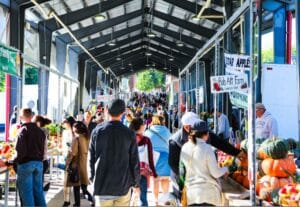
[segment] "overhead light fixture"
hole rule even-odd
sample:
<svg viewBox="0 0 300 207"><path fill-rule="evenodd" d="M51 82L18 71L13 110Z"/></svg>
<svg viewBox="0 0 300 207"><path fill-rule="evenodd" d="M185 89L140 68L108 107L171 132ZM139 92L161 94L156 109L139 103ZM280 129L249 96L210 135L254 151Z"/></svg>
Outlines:
<svg viewBox="0 0 300 207"><path fill-rule="evenodd" d="M147 35L149 38L153 38L157 36L155 35L157 34L153 33L153 13L154 7L153 8L154 4L154 3L152 0L150 4L152 4L150 9L151 9L150 19L149 20L150 24L148 28L148 32Z"/></svg>
<svg viewBox="0 0 300 207"><path fill-rule="evenodd" d="M113 29L112 27L111 38L111 39L109 43L107 44L112 47L117 45L116 44L116 43L113 39Z"/></svg>
<svg viewBox="0 0 300 207"><path fill-rule="evenodd" d="M103 14L98 14L95 16L95 20L98 22L104 21L106 18Z"/></svg>
<svg viewBox="0 0 300 207"><path fill-rule="evenodd" d="M174 57L172 56L167 59L170 61L174 61Z"/></svg>
<svg viewBox="0 0 300 207"><path fill-rule="evenodd" d="M157 35L150 30L147 34L148 37L151 38L157 37L155 36Z"/></svg>
<svg viewBox="0 0 300 207"><path fill-rule="evenodd" d="M117 45L116 44L114 41L112 41L107 44L112 47Z"/></svg>
<svg viewBox="0 0 300 207"><path fill-rule="evenodd" d="M185 44L181 41L177 41L176 45L179 47L183 47L184 45Z"/></svg>
<svg viewBox="0 0 300 207"><path fill-rule="evenodd" d="M182 30L180 30L180 40L176 42L176 45L179 47L183 47L184 45L184 43L183 43L181 38Z"/></svg>
<svg viewBox="0 0 300 207"><path fill-rule="evenodd" d="M152 54L152 53L148 51L144 54L147 56L151 56Z"/></svg>
<svg viewBox="0 0 300 207"><path fill-rule="evenodd" d="M122 59L120 55L120 48L118 48L118 54L116 58L117 61L123 60Z"/></svg>
<svg viewBox="0 0 300 207"><path fill-rule="evenodd" d="M148 59L148 55L147 58L147 62L145 66L145 67L149 68L147 67L150 67Z"/></svg>
<svg viewBox="0 0 300 207"><path fill-rule="evenodd" d="M126 69L125 68L123 63L123 59L122 61L122 66L119 68L122 70Z"/></svg>
<svg viewBox="0 0 300 207"><path fill-rule="evenodd" d="M172 54L172 49L170 47L170 55L168 59L170 61L174 61L174 58Z"/></svg>
<svg viewBox="0 0 300 207"><path fill-rule="evenodd" d="M128 66L132 66L132 63L129 63Z"/></svg>
<svg viewBox="0 0 300 207"><path fill-rule="evenodd" d="M102 13L101 15L101 0L100 0L99 5L99 11L97 15L95 15L95 20L98 22L104 21L106 18Z"/></svg>
<svg viewBox="0 0 300 207"><path fill-rule="evenodd" d="M165 65L163 69L166 70L168 69L166 65L167 65L166 62L166 58L165 61Z"/></svg>

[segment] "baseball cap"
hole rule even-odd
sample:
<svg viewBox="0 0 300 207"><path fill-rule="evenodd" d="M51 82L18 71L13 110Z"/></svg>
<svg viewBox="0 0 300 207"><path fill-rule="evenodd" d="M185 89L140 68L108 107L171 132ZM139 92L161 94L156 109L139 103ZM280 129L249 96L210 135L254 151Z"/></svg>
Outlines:
<svg viewBox="0 0 300 207"><path fill-rule="evenodd" d="M204 132L208 131L208 127L205 121L201 120L197 120L192 126L192 130L195 131L200 132Z"/></svg>
<svg viewBox="0 0 300 207"><path fill-rule="evenodd" d="M255 109L264 109L265 110L266 109L264 105L261 103L256 103L255 107L257 108Z"/></svg>
<svg viewBox="0 0 300 207"><path fill-rule="evenodd" d="M182 125L189 125L193 126L196 121L200 120L198 115L196 113L192 112L187 112L182 116L181 123L182 121Z"/></svg>

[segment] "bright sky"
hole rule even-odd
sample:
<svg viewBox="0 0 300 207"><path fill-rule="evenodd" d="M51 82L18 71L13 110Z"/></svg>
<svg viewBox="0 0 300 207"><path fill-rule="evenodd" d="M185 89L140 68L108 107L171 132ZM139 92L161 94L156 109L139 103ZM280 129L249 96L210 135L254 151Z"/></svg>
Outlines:
<svg viewBox="0 0 300 207"><path fill-rule="evenodd" d="M273 31L263 35L262 38L262 50L267 49L273 48L273 43L274 45L273 38L274 40L273 35ZM295 22L295 18L293 18L292 25L292 47L296 47L296 31Z"/></svg>

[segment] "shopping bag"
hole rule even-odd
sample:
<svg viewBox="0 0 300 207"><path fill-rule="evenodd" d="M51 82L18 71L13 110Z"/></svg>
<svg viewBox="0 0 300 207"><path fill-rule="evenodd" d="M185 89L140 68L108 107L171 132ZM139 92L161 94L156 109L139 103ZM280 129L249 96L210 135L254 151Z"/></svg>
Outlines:
<svg viewBox="0 0 300 207"><path fill-rule="evenodd" d="M182 191L181 199L181 203L183 207L187 206L187 200L186 187L184 187Z"/></svg>

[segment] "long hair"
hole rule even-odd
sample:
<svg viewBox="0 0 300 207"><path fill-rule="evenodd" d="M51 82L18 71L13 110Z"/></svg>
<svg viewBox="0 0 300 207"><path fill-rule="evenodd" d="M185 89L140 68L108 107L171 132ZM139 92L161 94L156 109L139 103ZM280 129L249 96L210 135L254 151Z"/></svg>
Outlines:
<svg viewBox="0 0 300 207"><path fill-rule="evenodd" d="M129 126L129 128L135 131L138 131L144 123L142 118L138 117L134 117L136 118L133 118Z"/></svg>
<svg viewBox="0 0 300 207"><path fill-rule="evenodd" d="M87 127L84 123L80 121L76 121L73 125L72 130L73 128L73 133L80 134L78 135L83 135L87 138L91 137L90 136L90 135L89 131Z"/></svg>
<svg viewBox="0 0 300 207"><path fill-rule="evenodd" d="M49 119L40 115L35 115L32 120L34 123L39 123L40 127L42 128L51 123L52 121Z"/></svg>

